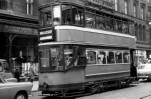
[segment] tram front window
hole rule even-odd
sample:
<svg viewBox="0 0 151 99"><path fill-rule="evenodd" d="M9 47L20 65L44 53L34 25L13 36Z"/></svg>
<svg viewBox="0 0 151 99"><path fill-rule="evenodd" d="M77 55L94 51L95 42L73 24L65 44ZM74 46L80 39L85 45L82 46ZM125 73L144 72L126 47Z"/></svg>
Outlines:
<svg viewBox="0 0 151 99"><path fill-rule="evenodd" d="M40 58L40 66L44 68L49 68L49 63L50 65L49 60L49 50L48 46L43 46L39 48L39 52L40 56L39 54Z"/></svg>
<svg viewBox="0 0 151 99"><path fill-rule="evenodd" d="M53 25L60 25L61 23L61 9L60 5L56 5L58 6L54 6L53 9Z"/></svg>
<svg viewBox="0 0 151 99"><path fill-rule="evenodd" d="M43 26L59 25L61 24L61 6L59 5L55 5L57 6L52 6L45 8L41 9L40 12L40 25Z"/></svg>
<svg viewBox="0 0 151 99"><path fill-rule="evenodd" d="M85 47L81 46L73 45L58 45L54 46L41 46L39 47L40 57L39 55L40 59L40 67L43 68L45 69L43 70L54 71L62 71L62 70L70 68L74 66L86 66L86 56Z"/></svg>
<svg viewBox="0 0 151 99"><path fill-rule="evenodd" d="M84 47L80 46L71 45L68 45L64 46L64 55L65 65L65 69L67 69L74 66L86 66L86 52L84 51L86 51Z"/></svg>
<svg viewBox="0 0 151 99"><path fill-rule="evenodd" d="M52 14L51 7L50 7L48 8L47 8L40 10L40 24L41 26L45 26L52 25Z"/></svg>
<svg viewBox="0 0 151 99"><path fill-rule="evenodd" d="M63 63L64 65L63 58L63 50L62 52L63 48L62 46L58 46L56 47L52 47L50 48L51 62L51 70L63 70Z"/></svg>

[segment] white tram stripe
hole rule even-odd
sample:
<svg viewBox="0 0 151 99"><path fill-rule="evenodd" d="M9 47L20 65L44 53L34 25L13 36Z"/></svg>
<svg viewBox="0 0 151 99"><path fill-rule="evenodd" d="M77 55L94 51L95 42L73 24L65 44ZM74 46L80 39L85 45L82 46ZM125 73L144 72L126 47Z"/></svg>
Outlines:
<svg viewBox="0 0 151 99"><path fill-rule="evenodd" d="M117 33L113 31L108 31L96 29L85 28L83 27L69 26L56 26L55 29L65 29L72 30L70 29L74 30L78 30L86 32L91 32L105 34L112 35L125 37L132 38L136 40L136 37L128 34L118 33Z"/></svg>
<svg viewBox="0 0 151 99"><path fill-rule="evenodd" d="M93 76L105 75L112 74L125 73L127 73L131 71L129 70L125 71L113 72L102 73L90 74L85 75L86 77Z"/></svg>
<svg viewBox="0 0 151 99"><path fill-rule="evenodd" d="M52 36L43 36L45 37L40 37L40 40L51 40L52 38Z"/></svg>

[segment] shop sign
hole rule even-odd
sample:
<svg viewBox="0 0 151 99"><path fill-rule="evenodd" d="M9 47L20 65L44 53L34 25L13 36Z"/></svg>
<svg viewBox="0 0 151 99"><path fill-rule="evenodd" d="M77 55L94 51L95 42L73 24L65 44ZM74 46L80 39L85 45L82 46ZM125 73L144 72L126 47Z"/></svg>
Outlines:
<svg viewBox="0 0 151 99"><path fill-rule="evenodd" d="M1 25L2 28L0 28L0 31L12 33L22 34L31 35L38 35L38 30L37 29L22 27L17 26L5 25Z"/></svg>
<svg viewBox="0 0 151 99"><path fill-rule="evenodd" d="M99 9L99 10L107 11L105 10L106 7L107 9L113 10L114 8L113 9L114 5L113 2L110 2L105 0L87 0L87 3L89 7L93 7L93 8ZM92 4L94 4L93 6ZM96 5L98 5L96 6ZM99 6L97 7L97 6ZM100 9L100 8L102 8Z"/></svg>
<svg viewBox="0 0 151 99"><path fill-rule="evenodd" d="M104 1L100 0L89 0L87 1L95 4L102 5L102 2Z"/></svg>

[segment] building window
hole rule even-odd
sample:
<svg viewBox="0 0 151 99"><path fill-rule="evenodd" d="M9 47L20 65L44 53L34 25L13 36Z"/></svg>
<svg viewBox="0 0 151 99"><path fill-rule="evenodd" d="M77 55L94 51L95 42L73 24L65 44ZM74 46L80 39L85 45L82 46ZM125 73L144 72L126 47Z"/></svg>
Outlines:
<svg viewBox="0 0 151 99"><path fill-rule="evenodd" d="M33 13L33 0L26 0L27 6L27 14L28 14L32 15Z"/></svg>
<svg viewBox="0 0 151 99"><path fill-rule="evenodd" d="M148 7L147 18L149 20L151 20L151 7Z"/></svg>
<svg viewBox="0 0 151 99"><path fill-rule="evenodd" d="M0 0L0 9L6 10L7 8L7 1L5 0Z"/></svg>
<svg viewBox="0 0 151 99"><path fill-rule="evenodd" d="M145 13L145 6L143 4L141 7L141 19L142 19L146 18L144 17Z"/></svg>
<svg viewBox="0 0 151 99"><path fill-rule="evenodd" d="M127 14L128 14L128 1L126 0L124 0L124 13Z"/></svg>
<svg viewBox="0 0 151 99"><path fill-rule="evenodd" d="M144 14L144 9L142 7L141 10L141 19L144 19L143 12Z"/></svg>
<svg viewBox="0 0 151 99"><path fill-rule="evenodd" d="M119 1L115 0L115 11L118 11L118 2Z"/></svg>
<svg viewBox="0 0 151 99"><path fill-rule="evenodd" d="M146 41L146 30L144 25L143 28L143 41Z"/></svg>
<svg viewBox="0 0 151 99"><path fill-rule="evenodd" d="M147 3L150 3L150 0L147 0Z"/></svg>
<svg viewBox="0 0 151 99"><path fill-rule="evenodd" d="M139 37L139 29L137 24L135 24L135 35L138 41Z"/></svg>
<svg viewBox="0 0 151 99"><path fill-rule="evenodd" d="M134 5L134 17L138 16L137 15L136 5Z"/></svg>

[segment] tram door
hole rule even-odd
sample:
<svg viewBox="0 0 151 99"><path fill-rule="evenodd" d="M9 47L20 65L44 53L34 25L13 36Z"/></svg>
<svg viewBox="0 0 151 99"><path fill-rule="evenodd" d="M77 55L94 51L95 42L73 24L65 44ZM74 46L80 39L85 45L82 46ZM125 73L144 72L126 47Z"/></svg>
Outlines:
<svg viewBox="0 0 151 99"><path fill-rule="evenodd" d="M134 56L135 50L134 49L130 49L130 57L131 61L130 59L131 71L131 77L137 77L137 67L134 61L136 60L134 60Z"/></svg>

